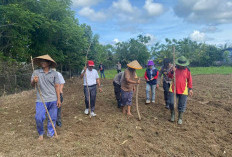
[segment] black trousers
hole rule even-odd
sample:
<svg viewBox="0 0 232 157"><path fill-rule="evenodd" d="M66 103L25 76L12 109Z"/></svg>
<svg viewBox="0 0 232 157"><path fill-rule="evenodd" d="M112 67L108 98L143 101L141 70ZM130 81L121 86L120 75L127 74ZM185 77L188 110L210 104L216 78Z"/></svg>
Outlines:
<svg viewBox="0 0 232 157"><path fill-rule="evenodd" d="M117 84L118 83L113 82L115 95L117 102L120 103L121 101L121 85Z"/></svg>
<svg viewBox="0 0 232 157"><path fill-rule="evenodd" d="M163 81L164 97L166 105L168 105L168 103L170 92L169 94L170 83L168 83L165 81Z"/></svg>
<svg viewBox="0 0 232 157"><path fill-rule="evenodd" d="M89 88L90 98L91 111L94 112L95 108L95 104L96 100L97 89L96 85L91 86L87 87ZM86 86L84 86L84 90L85 100L86 109L90 108L89 107L89 96L88 91Z"/></svg>

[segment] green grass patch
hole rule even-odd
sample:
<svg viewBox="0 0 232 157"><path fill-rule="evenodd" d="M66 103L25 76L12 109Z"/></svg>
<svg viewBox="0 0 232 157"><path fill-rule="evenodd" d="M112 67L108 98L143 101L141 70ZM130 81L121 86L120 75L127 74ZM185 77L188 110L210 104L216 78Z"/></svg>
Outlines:
<svg viewBox="0 0 232 157"><path fill-rule="evenodd" d="M190 68L192 75L199 75L214 74L224 74L222 75L232 74L232 67L228 67L222 66L220 67L194 67Z"/></svg>
<svg viewBox="0 0 232 157"><path fill-rule="evenodd" d="M224 74L222 75L232 74L232 67L228 67L222 66L220 67L190 67L191 73L193 75L199 75L216 74ZM105 73L106 79L113 79L117 73L117 70L105 70ZM137 70L136 71L136 72L138 76L139 77L143 77L146 69L144 68L145 69ZM124 69L121 70L124 71ZM100 77L100 72L99 75ZM159 67L158 69L160 69Z"/></svg>

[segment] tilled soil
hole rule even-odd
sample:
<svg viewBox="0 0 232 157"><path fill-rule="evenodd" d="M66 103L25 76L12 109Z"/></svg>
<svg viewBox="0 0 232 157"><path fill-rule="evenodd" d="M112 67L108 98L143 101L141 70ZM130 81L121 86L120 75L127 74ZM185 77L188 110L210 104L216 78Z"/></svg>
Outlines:
<svg viewBox="0 0 232 157"><path fill-rule="evenodd" d="M26 91L19 94L11 95L0 98L0 117L1 121L0 134L0 156L26 156L30 157L37 156L58 156L123 156L141 156L152 157L159 156L163 157L168 156L201 156L232 156L232 75L199 75L193 77L193 82L194 96L188 99L187 110L184 114L183 119L183 125L169 122L170 112L164 106L162 87L157 91L155 104L145 105L145 82L143 81L139 88L139 107L142 119L140 122L138 118L135 105L131 109L134 116L129 118L121 113L121 110L117 108L113 89L112 80L102 80L103 88L103 92L97 94L96 110L97 116L90 118L83 113L85 108L84 103L82 80L75 78L67 81L64 92L64 102L62 110L63 124L61 128L57 127L58 139L50 139L45 136L44 141L40 142L37 141L38 136L34 119L35 111L35 90ZM135 104L135 99L132 101Z"/></svg>

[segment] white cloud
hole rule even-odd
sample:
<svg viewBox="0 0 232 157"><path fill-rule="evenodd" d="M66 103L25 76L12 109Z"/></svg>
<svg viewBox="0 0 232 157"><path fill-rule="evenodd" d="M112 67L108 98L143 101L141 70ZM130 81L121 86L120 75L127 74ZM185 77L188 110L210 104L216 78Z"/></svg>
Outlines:
<svg viewBox="0 0 232 157"><path fill-rule="evenodd" d="M85 7L83 8L78 12L79 14L80 15L90 19L90 20L95 21L102 21L106 19L108 17L102 12L97 12L94 10L88 7Z"/></svg>
<svg viewBox="0 0 232 157"><path fill-rule="evenodd" d="M133 7L129 1L130 0L118 0L117 2L113 2L113 5L112 3L113 8L114 8L121 11L125 12L132 13L134 12L134 8Z"/></svg>
<svg viewBox="0 0 232 157"><path fill-rule="evenodd" d="M206 37L205 33L203 33L197 30L194 30L193 33L190 34L190 39L194 41L200 42L204 42L206 39Z"/></svg>
<svg viewBox="0 0 232 157"><path fill-rule="evenodd" d="M121 41L118 40L120 39L115 38L113 41L115 44Z"/></svg>
<svg viewBox="0 0 232 157"><path fill-rule="evenodd" d="M79 7L89 7L97 4L103 0L72 0L72 4L74 8Z"/></svg>
<svg viewBox="0 0 232 157"><path fill-rule="evenodd" d="M163 5L159 3L153 3L153 0L146 0L144 7L144 8L148 13L150 16L156 16L162 14L163 10Z"/></svg>
<svg viewBox="0 0 232 157"><path fill-rule="evenodd" d="M177 4L175 8L175 12L178 16L183 18L188 21L195 23L212 24L232 23L232 4L231 0L178 0Z"/></svg>

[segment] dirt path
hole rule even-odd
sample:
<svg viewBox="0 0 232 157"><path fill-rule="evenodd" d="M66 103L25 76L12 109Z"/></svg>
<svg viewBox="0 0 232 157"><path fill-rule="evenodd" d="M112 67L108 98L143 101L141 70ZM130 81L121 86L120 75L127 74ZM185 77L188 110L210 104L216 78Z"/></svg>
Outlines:
<svg viewBox="0 0 232 157"><path fill-rule="evenodd" d="M142 121L138 121L135 104L131 112L135 115L132 119L122 115L116 104L113 89L112 81L108 80L103 80L103 93L98 93L97 97L96 110L97 116L91 119L83 114L84 108L83 88L80 81L75 78L67 82L64 97L65 101L62 109L63 119L63 124L62 128L56 128L60 139L50 139L46 138L42 143L37 142L37 134L34 117L35 111L35 91L30 91L4 97L0 97L0 117L1 121L0 134L0 156L26 156L30 157L35 156L107 156L159 156L163 157L168 156L232 156L232 75L199 75L193 77L194 89L194 97L188 100L187 108L182 126L169 122L170 112L164 108L163 94L161 89L157 93L156 104L145 105L145 83L143 82L140 86L139 102Z"/></svg>

